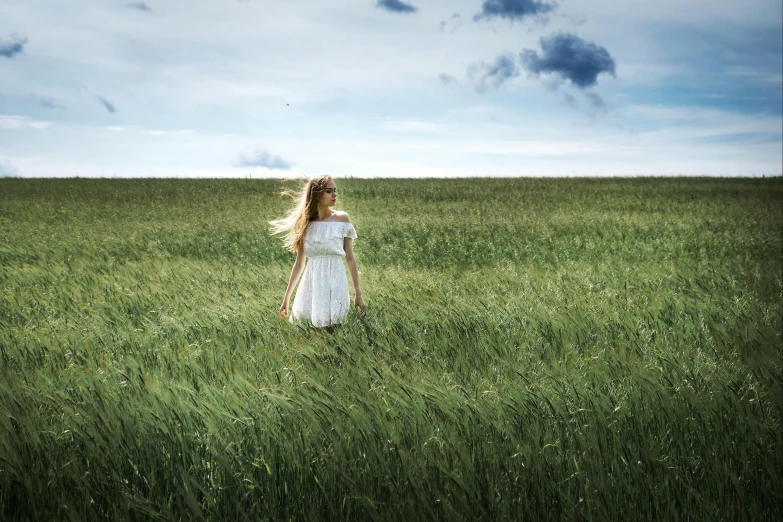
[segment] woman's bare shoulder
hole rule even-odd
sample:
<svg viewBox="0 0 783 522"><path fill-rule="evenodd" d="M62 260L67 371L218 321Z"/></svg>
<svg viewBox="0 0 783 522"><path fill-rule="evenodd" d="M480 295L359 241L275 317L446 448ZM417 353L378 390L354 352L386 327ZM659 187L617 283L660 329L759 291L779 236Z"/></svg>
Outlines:
<svg viewBox="0 0 783 522"><path fill-rule="evenodd" d="M339 222L350 223L350 219L348 213L343 211L335 211L335 216L334 220Z"/></svg>

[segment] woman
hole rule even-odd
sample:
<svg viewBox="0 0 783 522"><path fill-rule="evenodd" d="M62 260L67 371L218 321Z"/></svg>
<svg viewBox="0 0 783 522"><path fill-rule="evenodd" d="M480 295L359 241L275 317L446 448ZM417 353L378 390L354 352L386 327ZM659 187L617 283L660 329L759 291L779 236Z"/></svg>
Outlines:
<svg viewBox="0 0 783 522"><path fill-rule="evenodd" d="M352 278L355 294L354 305L363 316L366 309L360 291L358 271L351 243L357 235L347 213L331 209L337 202L337 189L331 177L326 174L310 179L299 196L299 203L286 218L270 221L274 234L285 233L284 246L297 255L280 310L280 318L289 317L290 322L305 322L316 328L328 327L343 323L350 308L350 299L343 258L347 264ZM304 269L304 274L289 315L290 297Z"/></svg>

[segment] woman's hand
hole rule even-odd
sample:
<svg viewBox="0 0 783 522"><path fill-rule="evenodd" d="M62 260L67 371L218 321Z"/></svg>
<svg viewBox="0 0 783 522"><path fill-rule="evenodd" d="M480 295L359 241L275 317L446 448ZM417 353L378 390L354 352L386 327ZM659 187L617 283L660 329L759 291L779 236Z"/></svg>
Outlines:
<svg viewBox="0 0 783 522"><path fill-rule="evenodd" d="M280 318L284 319L288 317L289 311L289 303L286 301L284 301L281 306L280 309L279 314Z"/></svg>
<svg viewBox="0 0 783 522"><path fill-rule="evenodd" d="M354 300L354 307L357 308L359 313L362 317L365 316L366 311L366 307L361 295L357 295Z"/></svg>

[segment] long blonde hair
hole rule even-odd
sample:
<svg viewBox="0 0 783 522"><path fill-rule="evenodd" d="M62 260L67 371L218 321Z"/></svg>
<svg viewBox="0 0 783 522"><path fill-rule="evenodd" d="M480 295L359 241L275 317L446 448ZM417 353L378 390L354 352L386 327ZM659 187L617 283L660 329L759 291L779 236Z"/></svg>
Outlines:
<svg viewBox="0 0 783 522"><path fill-rule="evenodd" d="M292 197L297 203L285 218L269 221L273 234L285 234L283 240L285 248L295 253L299 251L303 244L305 232L310 221L318 218L318 203L321 194L325 191L326 185L332 178L324 173L311 179L297 192L287 189L280 194Z"/></svg>

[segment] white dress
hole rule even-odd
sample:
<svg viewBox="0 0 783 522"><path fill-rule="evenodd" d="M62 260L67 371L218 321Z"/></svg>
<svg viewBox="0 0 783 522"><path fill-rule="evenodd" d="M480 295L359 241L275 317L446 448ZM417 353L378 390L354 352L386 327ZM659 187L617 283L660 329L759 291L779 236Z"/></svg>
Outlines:
<svg viewBox="0 0 783 522"><path fill-rule="evenodd" d="M350 297L344 261L345 256L344 245L344 237L357 238L357 233L351 223L332 221L321 222L311 221L308 225L304 238L304 251L307 257L306 265L294 299L289 318L289 322L303 322L316 327L323 327L342 323L350 310Z"/></svg>

